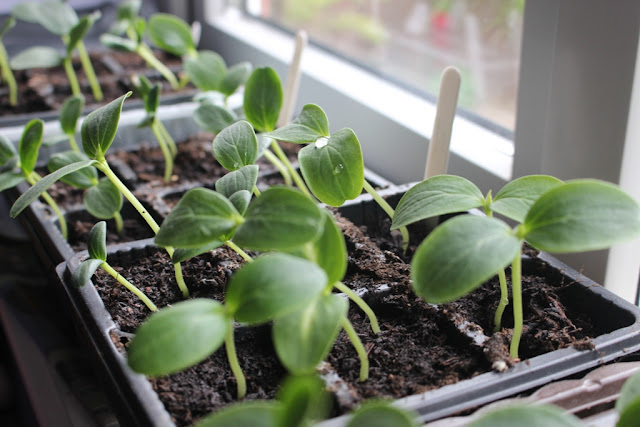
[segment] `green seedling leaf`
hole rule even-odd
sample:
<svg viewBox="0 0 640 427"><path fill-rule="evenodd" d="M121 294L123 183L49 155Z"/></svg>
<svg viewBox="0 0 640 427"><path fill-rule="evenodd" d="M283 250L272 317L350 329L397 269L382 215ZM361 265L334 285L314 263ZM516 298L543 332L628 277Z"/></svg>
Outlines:
<svg viewBox="0 0 640 427"><path fill-rule="evenodd" d="M194 114L194 119L197 125L204 130L216 134L220 133L224 129L237 121L238 117L233 111L221 106L206 103L198 106Z"/></svg>
<svg viewBox="0 0 640 427"><path fill-rule="evenodd" d="M48 68L57 66L61 64L64 58L56 49L42 46L35 46L24 50L12 57L10 61L10 65L13 70L22 70L34 68Z"/></svg>
<svg viewBox="0 0 640 427"><path fill-rule="evenodd" d="M290 124L278 129L273 132L269 133L270 137L280 140L295 143L310 143L314 142L320 138L330 136L328 120L323 110L318 106L314 104L308 104L303 107L301 114Z"/></svg>
<svg viewBox="0 0 640 427"><path fill-rule="evenodd" d="M265 151L269 148L273 140L273 139L268 137L264 134L259 134L255 136L257 137L258 147L257 153L259 158L264 155Z"/></svg>
<svg viewBox="0 0 640 427"><path fill-rule="evenodd" d="M97 170L93 167L87 167L60 178L61 181L71 186L82 189L88 188L98 184L98 175ZM51 156L47 164L48 169L50 172L54 172L63 167L73 163L87 160L87 158L84 154L72 151L66 151L68 152L57 153Z"/></svg>
<svg viewBox="0 0 640 427"><path fill-rule="evenodd" d="M550 176L542 175L531 175L516 179L506 184L495 196L490 206L492 211L521 223L524 219L528 211L541 194L563 183L561 180Z"/></svg>
<svg viewBox="0 0 640 427"><path fill-rule="evenodd" d="M198 422L195 426L198 427L281 427L276 421L276 415L280 408L278 402L272 401L250 401L233 405L206 417Z"/></svg>
<svg viewBox="0 0 640 427"><path fill-rule="evenodd" d="M16 18L23 21L33 23L39 23L41 15L40 8L40 3L32 2L20 2L15 5L12 9L12 15Z"/></svg>
<svg viewBox="0 0 640 427"><path fill-rule="evenodd" d="M131 21L135 20L138 16L141 8L142 2L141 0L123 0L118 6L116 15L118 21Z"/></svg>
<svg viewBox="0 0 640 427"><path fill-rule="evenodd" d="M7 32L16 25L16 19L12 16L8 16L4 21L1 27L0 28L0 40L4 37Z"/></svg>
<svg viewBox="0 0 640 427"><path fill-rule="evenodd" d="M116 213L120 212L123 204L123 198L118 188L108 178L104 177L99 180L98 185L90 187L85 193L83 201L86 210L93 216L100 219L109 219L114 217Z"/></svg>
<svg viewBox="0 0 640 427"><path fill-rule="evenodd" d="M240 215L244 215L250 203L251 199L251 193L246 190L241 190L229 196L229 200L234 206Z"/></svg>
<svg viewBox="0 0 640 427"><path fill-rule="evenodd" d="M228 197L241 190L246 190L251 192L256 184L258 175L259 167L256 165L247 165L225 175L216 181L215 186L216 191L227 197Z"/></svg>
<svg viewBox="0 0 640 427"><path fill-rule="evenodd" d="M18 154L12 142L8 138L3 135L0 135L0 166L4 166L8 164L12 159L16 158Z"/></svg>
<svg viewBox="0 0 640 427"><path fill-rule="evenodd" d="M166 375L182 370L203 360L219 348L224 341L226 333L232 325L224 307L219 302L209 299L194 299L187 301L179 302L171 307L153 314L137 330L128 350L128 364L134 371L152 376Z"/></svg>
<svg viewBox="0 0 640 427"><path fill-rule="evenodd" d="M550 252L577 252L600 249L632 239L640 234L640 208L635 200L615 185L598 180L575 180L556 187L546 192L533 204L520 228L519 234L536 248Z"/></svg>
<svg viewBox="0 0 640 427"><path fill-rule="evenodd" d="M227 308L234 318L240 322L255 324L267 322L287 315L309 304L321 294L327 283L327 277L323 270L314 264L306 260L282 253L270 253L257 258L252 262L246 264L235 273L228 284L226 298Z"/></svg>
<svg viewBox="0 0 640 427"><path fill-rule="evenodd" d="M320 139L321 141L324 136L319 134L314 130L304 125L293 123L266 134L268 137L283 141L301 144L313 143Z"/></svg>
<svg viewBox="0 0 640 427"><path fill-rule="evenodd" d="M402 427L417 427L418 425L414 419L414 417L410 412L391 406L384 402L375 402L365 404L360 408L354 412L351 418L347 424L347 427L383 427L387 426Z"/></svg>
<svg viewBox="0 0 640 427"><path fill-rule="evenodd" d="M252 65L248 62L242 62L237 64L236 64L227 70L221 82L220 82L217 90L227 97L231 95L242 85L246 82L252 71Z"/></svg>
<svg viewBox="0 0 640 427"><path fill-rule="evenodd" d="M104 33L99 38L101 43L111 49L118 51L131 52L135 52L137 48L138 44L137 42L132 40L111 34Z"/></svg>
<svg viewBox="0 0 640 427"><path fill-rule="evenodd" d="M155 114L160 104L160 92L162 87L160 83L157 83L151 87L148 92L146 96L144 96L144 108L147 113Z"/></svg>
<svg viewBox="0 0 640 427"><path fill-rule="evenodd" d="M69 33L69 39L66 45L67 56L70 56L79 43L83 40L89 30L93 25L100 17L101 15L100 11L96 11L91 14L83 17L72 27Z"/></svg>
<svg viewBox="0 0 640 427"><path fill-rule="evenodd" d="M309 376L292 376L287 378L281 386L276 398L280 403L280 407L277 414L277 420L276 425L280 427L297 427L311 425L312 422L326 418L329 412L331 403L329 394L325 391L323 382L316 376L311 375Z"/></svg>
<svg viewBox="0 0 640 427"><path fill-rule="evenodd" d="M222 130L215 138L213 142L213 149L215 157L222 166L231 171L234 171L244 166L254 164L257 159L258 143L252 126L246 121L239 121Z"/></svg>
<svg viewBox="0 0 640 427"><path fill-rule="evenodd" d="M244 220L229 200L219 193L205 188L195 188L187 192L169 214L162 224L155 238L156 244L164 247L169 246L181 248L196 248L207 245L215 241L226 241L231 237L236 227Z"/></svg>
<svg viewBox="0 0 640 427"><path fill-rule="evenodd" d="M415 292L429 303L442 303L454 300L470 292L509 264L519 251L520 241L506 224L496 219L471 215L461 215L445 222L436 228L422 243L418 248L411 263L411 274Z"/></svg>
<svg viewBox="0 0 640 427"><path fill-rule="evenodd" d="M215 52L208 50L199 51L197 56L187 58L184 63L184 68L186 73L190 80L196 87L202 91L214 91L218 90L227 70L226 64L220 55Z"/></svg>
<svg viewBox="0 0 640 427"><path fill-rule="evenodd" d="M19 214L31 203L35 200L55 182L62 177L76 171L95 164L95 161L90 159L74 163L61 168L50 174L44 177L19 197L13 205L10 211L10 216L14 218Z"/></svg>
<svg viewBox="0 0 640 427"><path fill-rule="evenodd" d="M171 14L157 13L152 16L148 22L148 34L151 41L159 48L177 56L182 56L195 53L196 49L191 33L189 25L181 19Z"/></svg>
<svg viewBox="0 0 640 427"><path fill-rule="evenodd" d="M246 118L257 131L262 132L269 132L274 130L278 119L283 100L283 94L280 80L277 74L273 69L265 67L254 70L246 82L245 87L243 107Z"/></svg>
<svg viewBox="0 0 640 427"><path fill-rule="evenodd" d="M78 17L75 11L68 3L60 1L47 1L40 4L38 8L38 17L37 22L43 26L49 31L57 35L62 36L68 35L72 29L78 22Z"/></svg>
<svg viewBox="0 0 640 427"><path fill-rule="evenodd" d="M132 94L129 92L104 106L90 113L82 123L81 130L83 149L87 156L95 160L102 161L116 134L122 108L125 99Z"/></svg>
<svg viewBox="0 0 640 427"><path fill-rule="evenodd" d="M44 122L39 119L34 119L29 122L26 125L21 136L18 146L18 150L20 162L20 166L25 175L29 175L34 171L38 156L38 154L42 141L44 126Z"/></svg>
<svg viewBox="0 0 640 427"><path fill-rule="evenodd" d="M313 374L318 364L326 358L341 328L341 320L346 315L348 308L348 300L336 295L327 295L286 316L281 317L274 321L272 331L275 348L279 358L288 371L296 375L302 375Z"/></svg>
<svg viewBox="0 0 640 427"><path fill-rule="evenodd" d="M286 187L271 187L264 192L250 204L245 215L245 221L238 229L233 239L234 242L242 247L260 251L277 250L290 250L316 239L320 235L324 221L324 216L321 210L314 202L299 191Z"/></svg>
<svg viewBox="0 0 640 427"><path fill-rule="evenodd" d="M616 427L631 427L637 424L638 416L640 416L640 373L635 373L622 386L618 400L616 401L615 408L619 415L619 420Z"/></svg>
<svg viewBox="0 0 640 427"><path fill-rule="evenodd" d="M341 206L346 200L355 199L362 191L364 180L364 165L359 142L354 132L350 129L342 129L327 139L325 137L301 149L298 156L301 172L312 193L322 202L331 206Z"/></svg>
<svg viewBox="0 0 640 427"><path fill-rule="evenodd" d="M0 173L0 192L16 186L22 182L26 180L23 174L8 171L6 172Z"/></svg>
<svg viewBox="0 0 640 427"><path fill-rule="evenodd" d="M93 259L102 260L100 261L106 262L107 258L106 235L107 226L105 221L100 221L93 226L89 234L88 249L89 256Z"/></svg>
<svg viewBox="0 0 640 427"><path fill-rule="evenodd" d="M513 405L494 410L474 421L468 426L473 427L511 427L516 425L520 427L579 427L583 425L576 417L566 413L560 408L549 405Z"/></svg>
<svg viewBox="0 0 640 427"><path fill-rule="evenodd" d="M193 249L175 249L174 253L172 257L172 262L174 264L183 262L189 259L213 250L223 245L225 243L222 241L214 241L206 245Z"/></svg>
<svg viewBox="0 0 640 427"><path fill-rule="evenodd" d="M102 265L104 261L96 259L89 258L81 263L79 267L74 272L72 276L72 285L77 288L84 286L91 278L98 268Z"/></svg>
<svg viewBox="0 0 640 427"><path fill-rule="evenodd" d="M67 135L74 135L76 131L77 122L82 113L84 106L84 96L80 95L73 95L65 100L61 107L60 114L60 124L63 132Z"/></svg>
<svg viewBox="0 0 640 427"><path fill-rule="evenodd" d="M465 211L482 206L484 202L484 196L475 184L462 177L450 175L438 175L427 179L417 184L406 192L397 205L390 229L394 230L421 220L446 214Z"/></svg>

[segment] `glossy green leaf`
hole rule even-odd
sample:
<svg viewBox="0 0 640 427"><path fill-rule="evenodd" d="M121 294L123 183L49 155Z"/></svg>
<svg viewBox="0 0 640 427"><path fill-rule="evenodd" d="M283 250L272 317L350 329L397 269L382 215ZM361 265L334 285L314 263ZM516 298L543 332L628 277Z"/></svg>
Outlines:
<svg viewBox="0 0 640 427"><path fill-rule="evenodd" d="M101 15L100 11L96 11L91 14L83 17L72 27L69 33L69 39L66 45L67 56L70 56L72 52L77 46L84 38L89 30L93 25L100 17Z"/></svg>
<svg viewBox="0 0 640 427"><path fill-rule="evenodd" d="M227 288L226 300L227 308L239 322L254 324L267 322L289 314L312 302L320 296L327 283L327 277L323 270L314 264L303 259L282 253L270 253L257 258L253 262L243 265L232 277Z"/></svg>
<svg viewBox="0 0 640 427"><path fill-rule="evenodd" d="M60 124L63 132L68 135L74 135L76 131L77 122L83 111L85 99L83 95L72 95L64 101L61 107L60 114Z"/></svg>
<svg viewBox="0 0 640 427"><path fill-rule="evenodd" d="M240 215L244 215L247 210L251 200L251 193L246 190L241 190L229 196L229 200L233 205L236 209Z"/></svg>
<svg viewBox="0 0 640 427"><path fill-rule="evenodd" d="M160 93L162 86L160 83L157 83L151 87L148 93L144 98L144 108L147 113L156 113L157 110L160 104Z"/></svg>
<svg viewBox="0 0 640 427"><path fill-rule="evenodd" d="M72 285L77 288L84 286L91 278L98 268L102 265L104 261L96 259L89 258L81 263L77 269L73 272L72 279Z"/></svg>
<svg viewBox="0 0 640 427"><path fill-rule="evenodd" d="M98 184L98 175L97 170L93 167L87 167L60 178L61 181L71 186L82 189L88 188ZM48 169L51 173L63 167L76 162L87 160L87 158L84 154L72 151L66 151L68 152L57 153L51 156L47 164Z"/></svg>
<svg viewBox="0 0 640 427"><path fill-rule="evenodd" d="M523 222L528 211L535 201L545 192L564 183L557 178L545 175L531 175L516 179L506 184L495 196L490 206L491 210L513 220L519 222Z"/></svg>
<svg viewBox="0 0 640 427"><path fill-rule="evenodd" d="M39 23L41 15L40 8L40 3L36 2L19 2L14 5L11 12L14 17L18 19L26 22L35 23Z"/></svg>
<svg viewBox="0 0 640 427"><path fill-rule="evenodd" d="M219 411L209 415L196 423L194 427L282 427L276 423L276 415L279 409L278 402L272 401L263 401L257 400L255 401L248 401L232 405Z"/></svg>
<svg viewBox="0 0 640 427"><path fill-rule="evenodd" d="M323 138L323 135L319 135L316 131L304 125L293 123L266 134L266 135L277 140L300 144L304 144L316 142L319 138Z"/></svg>
<svg viewBox="0 0 640 427"><path fill-rule="evenodd" d="M138 44L134 41L129 39L114 35L105 33L100 36L99 39L101 43L111 49L119 51L130 52L135 52L137 48Z"/></svg>
<svg viewBox="0 0 640 427"><path fill-rule="evenodd" d="M187 192L169 214L162 224L155 238L155 242L160 246L169 246L181 248L195 248L210 244L215 241L227 241L235 229L243 220L241 216L230 201L219 193L205 188L195 188Z"/></svg>
<svg viewBox="0 0 640 427"><path fill-rule="evenodd" d="M601 249L632 239L640 234L640 208L634 199L618 187L612 184L595 180L575 180L556 187L541 195L530 209L521 228L521 235L536 248L550 252L576 252Z"/></svg>
<svg viewBox="0 0 640 427"><path fill-rule="evenodd" d="M341 328L341 320L346 315L348 308L348 301L340 296L330 294L318 299L296 311L288 315L275 320L272 331L275 350L281 362L290 373L297 375L313 374L318 364L326 358Z"/></svg>
<svg viewBox="0 0 640 427"><path fill-rule="evenodd" d="M17 156L17 151L14 145L8 138L3 135L0 135L0 166L3 166L9 162L9 161Z"/></svg>
<svg viewBox="0 0 640 427"><path fill-rule="evenodd" d="M219 348L224 341L228 328L232 327L231 321L221 303L210 299L193 299L187 301L179 302L170 307L153 314L138 328L128 350L128 364L134 371L152 376L165 375L183 370L203 360Z"/></svg>
<svg viewBox="0 0 640 427"><path fill-rule="evenodd" d="M283 100L283 94L280 80L276 72L270 68L266 67L254 70L246 82L245 87L243 107L246 118L257 131L262 132L269 132L274 130L279 116Z"/></svg>
<svg viewBox="0 0 640 427"><path fill-rule="evenodd" d="M194 120L199 127L204 130L212 133L217 134L230 125L237 121L238 117L233 111L221 106L206 103L198 106L194 113Z"/></svg>
<svg viewBox="0 0 640 427"><path fill-rule="evenodd" d="M39 119L33 119L26 124L20 139L18 146L18 150L20 162L20 166L23 172L27 175L31 174L35 168L42 140L44 126L44 122Z"/></svg>
<svg viewBox="0 0 640 427"><path fill-rule="evenodd" d="M218 91L222 93L227 97L235 93L238 88L246 82L252 71L252 65L248 62L242 62L237 64L236 64L228 69L218 87Z"/></svg>
<svg viewBox="0 0 640 427"><path fill-rule="evenodd" d="M311 425L314 421L318 421L326 418L331 408L331 398L325 389L324 382L314 375L306 376L291 376L287 378L281 386L276 397L280 404L277 416L277 425L280 427L297 427Z"/></svg>
<svg viewBox="0 0 640 427"><path fill-rule="evenodd" d="M245 221L238 229L233 239L234 242L242 247L260 251L277 250L289 250L318 238L321 232L324 221L324 216L320 208L309 198L300 192L288 187L270 187L251 203L245 215Z"/></svg>
<svg viewBox="0 0 640 427"><path fill-rule="evenodd" d="M197 248L189 249L183 249L181 248L175 249L174 253L172 257L172 263L180 263L197 256L213 250L223 245L225 243L222 241L214 241L208 244Z"/></svg>
<svg viewBox="0 0 640 427"><path fill-rule="evenodd" d="M416 422L412 413L392 406L384 402L373 402L371 403L366 403L361 407L355 411L347 424L347 427L385 427L389 426L400 427L417 427L418 423Z"/></svg>
<svg viewBox="0 0 640 427"><path fill-rule="evenodd" d="M194 53L196 48L191 33L189 25L184 21L176 16L171 14L161 13L156 13L148 20L148 34L151 41L159 48L177 56L181 56Z"/></svg>
<svg viewBox="0 0 640 427"><path fill-rule="evenodd" d="M322 202L332 206L341 206L345 201L356 198L362 191L364 180L364 165L359 142L354 132L350 129L342 129L331 136L328 140L322 139L301 149L298 156L301 172L311 192Z"/></svg>
<svg viewBox="0 0 640 427"><path fill-rule="evenodd" d="M39 17L38 22L49 31L57 35L62 36L68 35L72 29L78 22L78 17L75 11L67 2L55 1L47 1L40 3L39 10Z"/></svg>
<svg viewBox="0 0 640 427"><path fill-rule="evenodd" d="M237 170L243 166L254 164L257 159L257 140L252 126L246 121L240 121L230 125L224 129L214 138L213 145L213 151L216 158L222 166L231 171Z"/></svg>
<svg viewBox="0 0 640 427"><path fill-rule="evenodd" d="M290 124L272 132L268 135L279 140L295 143L312 143L322 137L330 137L329 124L325 113L320 107L314 104L308 104L303 107L301 114Z"/></svg>
<svg viewBox="0 0 640 427"><path fill-rule="evenodd" d="M487 413L478 419L469 424L470 427L511 427L515 426L522 427L579 427L583 425L578 418L566 413L560 408L549 405L524 405L520 404L498 408Z"/></svg>
<svg viewBox="0 0 640 427"><path fill-rule="evenodd" d="M640 416L640 396L635 401L628 405L624 411L620 413L618 421L616 424L616 427L637 427Z"/></svg>
<svg viewBox="0 0 640 427"><path fill-rule="evenodd" d="M116 13L117 20L122 21L132 21L138 17L141 8L142 2L141 0L124 0L119 3Z"/></svg>
<svg viewBox="0 0 640 427"><path fill-rule="evenodd" d="M324 136L329 137L330 135L328 118L322 108L315 104L306 104L303 108L300 114L292 123L303 125L315 131L320 136Z"/></svg>
<svg viewBox="0 0 640 427"><path fill-rule="evenodd" d="M257 181L259 168L257 165L247 165L235 171L230 172L217 180L215 184L215 189L220 193L226 197L228 197L241 190L246 190L250 192L252 191Z"/></svg>
<svg viewBox="0 0 640 427"><path fill-rule="evenodd" d="M198 51L198 56L187 58L184 62L184 69L191 82L201 91L213 91L218 90L227 70L226 64L222 57L215 52L208 50Z"/></svg>
<svg viewBox="0 0 640 427"><path fill-rule="evenodd" d="M61 64L64 58L56 49L42 46L35 46L24 50L12 57L10 61L10 67L14 70L22 70L34 68L48 68L57 66Z"/></svg>
<svg viewBox="0 0 640 427"><path fill-rule="evenodd" d="M15 173L11 171L0 173L0 192L14 187L24 181L25 181L24 175L20 173Z"/></svg>
<svg viewBox="0 0 640 427"><path fill-rule="evenodd" d="M107 260L106 235L107 229L107 225L105 221L100 221L93 226L89 234L88 246L88 250L89 256L93 259L100 260L106 262Z"/></svg>
<svg viewBox="0 0 640 427"><path fill-rule="evenodd" d="M108 178L104 177L99 180L98 185L88 188L84 195L83 202L86 209L92 216L101 219L110 219L114 217L116 213L120 212L123 204L123 198L118 188Z"/></svg>
<svg viewBox="0 0 640 427"><path fill-rule="evenodd" d="M102 161L116 134L124 100L130 96L132 92L129 92L104 106L99 108L87 115L81 126L82 143L84 152L89 157L98 161Z"/></svg>
<svg viewBox="0 0 640 427"><path fill-rule="evenodd" d="M427 179L415 185L405 193L397 205L393 219L391 229L397 229L424 219L452 213L465 211L482 206L485 198L475 184L462 177L450 175L438 175Z"/></svg>
<svg viewBox="0 0 640 427"><path fill-rule="evenodd" d="M10 211L10 216L15 218L19 214L31 203L35 200L55 182L62 177L68 174L92 165L96 162L92 160L84 160L66 166L44 177L19 197L13 205Z"/></svg>
<svg viewBox="0 0 640 427"><path fill-rule="evenodd" d="M16 25L16 21L14 17L10 16L5 19L0 27L0 40L4 37L7 32Z"/></svg>
<svg viewBox="0 0 640 427"><path fill-rule="evenodd" d="M630 427L635 425L640 418L637 417L640 415L640 372L637 372L625 381L620 391L620 394L615 404L615 408L620 416L617 427Z"/></svg>
<svg viewBox="0 0 640 427"><path fill-rule="evenodd" d="M506 224L496 219L471 215L461 215L445 222L436 228L422 243L418 248L411 263L411 275L415 292L429 303L442 303L451 301L467 294L511 263L520 249L520 242Z"/></svg>

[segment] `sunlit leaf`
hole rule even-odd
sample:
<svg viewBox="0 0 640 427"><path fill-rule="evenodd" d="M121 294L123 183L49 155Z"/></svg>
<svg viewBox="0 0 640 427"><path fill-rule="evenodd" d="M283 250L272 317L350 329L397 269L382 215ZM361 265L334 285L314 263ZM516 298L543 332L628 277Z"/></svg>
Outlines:
<svg viewBox="0 0 640 427"><path fill-rule="evenodd" d="M156 13L148 20L148 35L152 42L159 48L177 56L181 56L195 52L195 44L192 37L189 25L181 19L172 14L160 13Z"/></svg>
<svg viewBox="0 0 640 427"><path fill-rule="evenodd" d="M516 179L506 184L494 197L490 207L492 211L503 215L518 222L523 222L528 211L535 201L545 192L553 188L562 184L562 181L554 177L543 175L531 175Z"/></svg>
<svg viewBox="0 0 640 427"><path fill-rule="evenodd" d="M279 116L283 100L283 94L280 80L277 74L273 69L264 67L254 70L248 79L245 84L244 100L243 107L246 118L257 131L262 132L269 132L274 130Z"/></svg>
<svg viewBox="0 0 640 427"><path fill-rule="evenodd" d="M123 104L126 98L130 96L132 92L129 92L104 106L99 108L88 115L83 122L81 127L82 143L85 154L95 160L102 161L116 134Z"/></svg>
<svg viewBox="0 0 640 427"><path fill-rule="evenodd" d="M213 91L218 90L227 70L226 64L221 56L215 52L207 50L199 51L197 56L187 58L184 63L185 71L191 81L196 87L202 91Z"/></svg>

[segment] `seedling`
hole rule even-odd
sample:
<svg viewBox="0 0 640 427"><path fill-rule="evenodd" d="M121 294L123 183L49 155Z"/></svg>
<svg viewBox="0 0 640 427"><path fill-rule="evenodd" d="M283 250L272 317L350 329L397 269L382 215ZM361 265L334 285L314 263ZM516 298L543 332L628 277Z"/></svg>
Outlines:
<svg viewBox="0 0 640 427"><path fill-rule="evenodd" d="M72 95L63 102L60 111L59 119L62 135L57 135L47 138L43 141L43 145L50 146L57 144L65 140L69 142L70 148L75 152L81 152L76 140L75 136L78 120L82 114L84 106L84 96L80 95Z"/></svg>
<svg viewBox="0 0 640 427"><path fill-rule="evenodd" d="M35 171L39 151L42 141L44 123L38 119L34 119L27 123L24 129L18 145L17 153L12 143L5 137L0 135L0 167L7 170L0 174L0 191L12 188L26 180L31 186L35 186L41 179L40 175ZM61 233L66 241L68 234L66 221L59 207L52 197L46 193L46 188L35 196L32 201L41 196L46 203L51 207L58 219Z"/></svg>
<svg viewBox="0 0 640 427"><path fill-rule="evenodd" d="M406 192L397 205L391 228L393 230L428 218L465 211L476 208L482 208L485 214L490 217L495 212L520 223L524 220L527 211L541 194L550 189L562 184L562 181L550 176L536 175L522 177L508 183L493 197L490 190L485 198L479 189L471 182L462 177L450 175L439 175L430 178L416 185ZM505 270L501 268L498 272L501 294L500 301L495 314L494 323L494 333L500 330L502 315L509 301Z"/></svg>
<svg viewBox="0 0 640 427"><path fill-rule="evenodd" d="M0 28L0 74L7 85L9 89L9 102L11 106L16 106L18 101L17 98L17 84L9 63L9 58L6 49L2 40L4 36L9 30L15 26L15 18L11 16L5 20Z"/></svg>
<svg viewBox="0 0 640 427"><path fill-rule="evenodd" d="M512 358L518 358L518 349L523 326L521 276L521 258L522 246L525 241L537 249L553 253L566 253L602 249L633 238L640 234L640 208L634 199L614 185L599 180L575 180L554 186L537 197L535 186L521 186L518 190L519 196L511 200L503 199L504 207L496 203L491 205L491 210L512 216L512 207L517 212L522 212L518 204L527 199L527 190L531 190L532 198L535 202L525 211L520 224L513 229L497 218L472 215L461 215L446 221L434 229L420 245L414 255L411 265L412 284L415 292L430 303L442 303L454 300L469 293L498 272L511 264L514 326L510 350Z"/></svg>
<svg viewBox="0 0 640 427"><path fill-rule="evenodd" d="M134 76L133 81L135 87L143 99L146 116L138 126L141 127L150 127L154 134L165 159L165 164L164 181L168 183L171 179L174 159L177 154L177 147L175 142L161 121L157 118L157 110L159 106L161 85L157 82L154 86L145 76Z"/></svg>
<svg viewBox="0 0 640 427"><path fill-rule="evenodd" d="M42 3L30 2L17 4L12 10L14 16L24 21L39 24L54 34L60 36L65 46L65 55L61 55L56 49L44 46L38 46L29 48L16 55L10 62L12 69L24 69L40 67L50 67L63 65L74 95L80 95L81 91L79 83L71 62L73 51L77 50L84 71L91 87L94 98L98 101L102 100L103 96L100 86L85 46L83 40L89 30L101 15L99 11L80 18L68 3L61 1L47 1Z"/></svg>
<svg viewBox="0 0 640 427"><path fill-rule="evenodd" d="M88 282L98 268L101 268L138 297L151 311L157 311L157 307L145 294L117 272L107 263L106 232L106 222L100 221L90 230L88 248L89 258L83 261L78 268L74 272L72 278L72 283L77 287L82 287Z"/></svg>

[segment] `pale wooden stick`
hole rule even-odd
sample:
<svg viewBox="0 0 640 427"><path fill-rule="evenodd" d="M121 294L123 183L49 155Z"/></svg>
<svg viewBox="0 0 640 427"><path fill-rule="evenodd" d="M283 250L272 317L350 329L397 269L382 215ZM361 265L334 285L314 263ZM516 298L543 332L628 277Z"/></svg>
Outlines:
<svg viewBox="0 0 640 427"><path fill-rule="evenodd" d="M449 66L444 70L442 74L434 124L432 135L429 145L424 177L426 179L433 176L446 173L448 165L449 150L453 121L455 116L461 78L459 70L455 67Z"/></svg>
<svg viewBox="0 0 640 427"><path fill-rule="evenodd" d="M290 122L292 114L297 98L300 75L300 69L302 54L307 44L307 35L305 31L300 30L296 33L294 54L290 65L285 85L283 103L279 117L277 127L284 126Z"/></svg>

